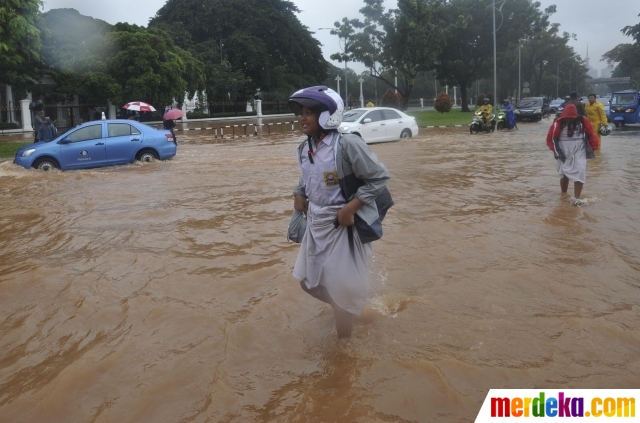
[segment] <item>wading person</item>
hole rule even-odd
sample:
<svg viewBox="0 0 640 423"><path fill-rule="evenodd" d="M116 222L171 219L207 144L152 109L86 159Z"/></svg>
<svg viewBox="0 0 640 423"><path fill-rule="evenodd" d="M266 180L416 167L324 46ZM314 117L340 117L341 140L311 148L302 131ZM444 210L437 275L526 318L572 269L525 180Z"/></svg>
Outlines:
<svg viewBox="0 0 640 423"><path fill-rule="evenodd" d="M40 129L44 122L43 118L44 116L44 111L41 109L35 111L34 118L34 120L32 125L34 130L34 142L36 142L40 141L40 140L38 135L40 131ZM41 104L40 100L38 103Z"/></svg>
<svg viewBox="0 0 640 423"><path fill-rule="evenodd" d="M549 130L546 141L549 149L553 151L557 162L557 169L560 179L561 192L566 194L570 180L574 183L574 197L570 200L576 205L584 203L580 198L582 189L586 179L586 168L587 158L595 157L593 151L598 150L598 140L588 119L578 114L575 105L569 103L564 109L561 116L553 122Z"/></svg>
<svg viewBox="0 0 640 423"><path fill-rule="evenodd" d="M601 126L608 126L608 122L604 107L600 102L596 101L596 94L588 94L588 102L585 106L587 117L596 133L598 140L598 149L601 149L601 137L600 130Z"/></svg>
<svg viewBox="0 0 640 423"><path fill-rule="evenodd" d="M177 139L175 135L174 129L176 125L175 120L173 119L164 119L163 117L163 125L165 130L169 130L173 136L174 141L177 146Z"/></svg>
<svg viewBox="0 0 640 423"><path fill-rule="evenodd" d="M57 128L51 123L51 119L49 117L45 117L42 125L41 125L37 135L39 141L45 142L54 139L57 135Z"/></svg>
<svg viewBox="0 0 640 423"><path fill-rule="evenodd" d="M351 336L354 315L359 315L367 299L369 288L368 265L372 252L372 243L361 237L357 230L363 221L370 225L386 213L386 209L378 211L377 198L387 195L391 206L392 202L386 186L389 176L387 169L359 136L351 134L338 135L337 129L341 123L344 106L338 94L324 86L305 88L293 94L289 101L290 108L298 116L301 130L308 138L297 147L297 156L302 175L294 193L294 209L307 214L307 225L293 273L304 291L333 307L336 321L337 336L341 338ZM359 219L358 228L353 226Z"/></svg>
<svg viewBox="0 0 640 423"><path fill-rule="evenodd" d="M570 92L570 93L568 102L565 104L573 104L576 108L578 115L585 116L586 116L586 113L584 105L580 99L578 99L578 93L575 91Z"/></svg>

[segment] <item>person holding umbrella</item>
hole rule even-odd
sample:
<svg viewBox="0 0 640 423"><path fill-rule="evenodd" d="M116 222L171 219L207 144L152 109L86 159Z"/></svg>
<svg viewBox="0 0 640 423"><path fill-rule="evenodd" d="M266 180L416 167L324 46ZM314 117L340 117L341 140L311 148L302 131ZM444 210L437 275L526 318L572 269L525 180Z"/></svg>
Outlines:
<svg viewBox="0 0 640 423"><path fill-rule="evenodd" d="M172 133L174 140L177 146L177 139L175 135L174 129L176 125L175 120L183 116L183 112L178 109L172 109L167 111L166 111L163 117L163 123L164 129L168 130Z"/></svg>

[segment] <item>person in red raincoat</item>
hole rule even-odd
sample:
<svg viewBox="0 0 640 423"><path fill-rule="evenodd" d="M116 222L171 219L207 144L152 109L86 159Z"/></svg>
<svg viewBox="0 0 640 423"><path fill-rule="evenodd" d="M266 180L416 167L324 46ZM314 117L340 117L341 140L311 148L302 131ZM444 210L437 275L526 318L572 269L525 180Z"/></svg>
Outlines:
<svg viewBox="0 0 640 423"><path fill-rule="evenodd" d="M569 181L574 182L574 196L571 200L573 204L584 204L580 197L586 178L586 167L587 159L595 157L594 151L598 149L598 140L591 124L585 116L579 115L575 106L570 103L564 109L561 116L552 123L547 135L547 147L553 152L557 162L557 172L561 176L560 183L562 194L567 193Z"/></svg>

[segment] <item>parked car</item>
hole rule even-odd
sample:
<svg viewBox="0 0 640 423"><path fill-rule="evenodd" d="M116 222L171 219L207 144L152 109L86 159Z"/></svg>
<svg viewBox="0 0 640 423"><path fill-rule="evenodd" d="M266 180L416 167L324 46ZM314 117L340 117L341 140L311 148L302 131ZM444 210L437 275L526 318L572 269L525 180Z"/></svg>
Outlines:
<svg viewBox="0 0 640 423"><path fill-rule="evenodd" d="M549 102L547 98L541 97L528 97L520 100L515 108L514 113L517 121L528 120L540 120L549 114Z"/></svg>
<svg viewBox="0 0 640 423"><path fill-rule="evenodd" d="M177 146L173 136L170 131L156 129L132 120L102 120L87 122L78 126L47 142L39 142L22 147L16 153L14 163L29 169L34 168L45 171L51 170L55 168L63 170L90 168L130 163L136 160L151 161L158 159L167 159L176 155Z"/></svg>
<svg viewBox="0 0 640 423"><path fill-rule="evenodd" d="M558 106L559 107L565 103L565 100L561 99L555 99L551 101L549 105L549 111L550 113L554 113L558 110Z"/></svg>
<svg viewBox="0 0 640 423"><path fill-rule="evenodd" d="M395 141L402 138L407 139L418 134L418 127L415 118L393 108L377 107L363 108L353 109L345 112L343 116L343 121L338 131L342 133L353 133L362 137L367 144L372 143L390 141Z"/></svg>

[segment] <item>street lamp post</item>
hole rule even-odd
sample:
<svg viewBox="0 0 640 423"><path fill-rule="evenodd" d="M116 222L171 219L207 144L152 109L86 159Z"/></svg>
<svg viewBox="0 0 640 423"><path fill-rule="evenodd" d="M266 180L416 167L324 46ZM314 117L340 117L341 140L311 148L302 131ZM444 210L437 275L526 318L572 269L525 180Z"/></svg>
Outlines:
<svg viewBox="0 0 640 423"><path fill-rule="evenodd" d="M363 92L362 84L364 81L362 77L360 77L358 81L360 84L360 100L361 106L359 107L363 108L364 107L364 103Z"/></svg>
<svg viewBox="0 0 640 423"><path fill-rule="evenodd" d="M497 55L496 34L495 11L495 0L493 0L492 15L493 13L493 48L494 82L494 106L496 105L497 93Z"/></svg>
<svg viewBox="0 0 640 423"><path fill-rule="evenodd" d="M335 79L337 82L337 92L340 97L340 83L341 79L339 75L337 75Z"/></svg>
<svg viewBox="0 0 640 423"><path fill-rule="evenodd" d="M222 40L220 40L220 50L221 60L221 64L223 61L223 53L222 49L224 45L222 42Z"/></svg>
<svg viewBox="0 0 640 423"><path fill-rule="evenodd" d="M518 92L518 100L519 102L522 97L521 96L521 45L522 47L521 43L522 39L519 39L519 46L518 50L519 56L519 73Z"/></svg>

